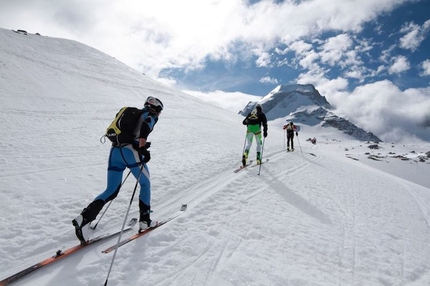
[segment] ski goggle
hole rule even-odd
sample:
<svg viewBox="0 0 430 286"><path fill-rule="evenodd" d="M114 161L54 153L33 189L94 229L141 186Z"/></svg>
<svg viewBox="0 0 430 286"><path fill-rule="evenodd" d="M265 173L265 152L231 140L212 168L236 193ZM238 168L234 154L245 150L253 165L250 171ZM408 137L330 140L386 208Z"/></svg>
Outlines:
<svg viewBox="0 0 430 286"><path fill-rule="evenodd" d="M162 102L157 98L151 96L147 98L145 102L145 106L147 106L151 109L152 109L158 114L160 114L164 107Z"/></svg>

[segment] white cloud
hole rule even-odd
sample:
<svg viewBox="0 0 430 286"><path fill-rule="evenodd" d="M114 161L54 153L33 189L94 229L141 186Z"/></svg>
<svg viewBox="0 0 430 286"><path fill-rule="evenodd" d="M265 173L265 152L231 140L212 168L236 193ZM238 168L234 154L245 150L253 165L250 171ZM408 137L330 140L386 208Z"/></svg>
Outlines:
<svg viewBox="0 0 430 286"><path fill-rule="evenodd" d="M258 81L262 83L278 84L278 80L276 78L272 78L268 76L262 78Z"/></svg>
<svg viewBox="0 0 430 286"><path fill-rule="evenodd" d="M294 42L289 45L288 50L294 51L296 54L301 55L307 54L307 53L313 49L312 45L303 41L304 40L300 40Z"/></svg>
<svg viewBox="0 0 430 286"><path fill-rule="evenodd" d="M391 54L396 47L396 45L392 45L387 49L383 50L380 57L379 58L382 62L387 63L389 62L392 57Z"/></svg>
<svg viewBox="0 0 430 286"><path fill-rule="evenodd" d="M297 63L301 68L305 69L309 69L313 67L315 65L315 61L317 61L320 57L320 55L313 50L313 46L311 44L307 43L302 40L300 40L292 43L288 46L287 51L291 51L295 53L295 57L293 57L293 62L296 66Z"/></svg>
<svg viewBox="0 0 430 286"><path fill-rule="evenodd" d="M348 87L348 80L344 78L339 77L335 79L328 79L325 75L325 70L319 67L320 68L315 68L307 72L300 75L297 80L297 83L302 84L313 84L319 91L323 95L329 95L334 94L340 91L346 90Z"/></svg>
<svg viewBox="0 0 430 286"><path fill-rule="evenodd" d="M327 31L357 32L361 30L363 24L374 19L381 13L390 11L408 0L379 0L345 1L337 0L301 1L285 1L279 4L272 1L261 1L249 6L248 1L236 0L202 1L198 0L173 1L169 0L149 1L130 0L118 1L112 0L83 2L79 1L22 0L3 3L0 12L0 27L33 30L44 35L61 37L77 40L107 53L152 77L157 77L159 71L165 68L201 69L207 58L235 61L240 57L250 57L255 49L265 51L276 46L280 43L289 43L308 36L315 36ZM339 47L331 48L331 43L327 43L327 48L323 60L332 63L337 61L335 51L343 50ZM242 43L238 53L236 43Z"/></svg>
<svg viewBox="0 0 430 286"><path fill-rule="evenodd" d="M327 94L328 101L337 107L336 113L350 120L360 127L376 134L386 141L399 141L405 134L393 132L391 130L408 130L410 134L418 134L423 138L429 138L426 130L421 128L426 119L430 118L430 88L422 89L408 89L404 91L399 90L392 82L385 80L373 83L367 84L357 88L351 93L339 91L331 94Z"/></svg>
<svg viewBox="0 0 430 286"><path fill-rule="evenodd" d="M299 76L298 80L321 84L320 78L324 81L329 81L327 77L328 67L323 67L326 63L331 67L339 67L344 70L343 75L348 78L353 78L358 79L361 83L367 77L374 73L373 71L368 69L364 66L364 62L360 58L359 53L371 50L372 48L368 41L362 40L356 46L354 39L345 33L334 37L329 38L324 41L315 38L314 41L321 45L319 51L315 51L311 45L302 41L298 41L293 43L289 46L289 50L295 52L294 63L307 71ZM342 85L348 85L348 80L341 78ZM339 77L334 81L339 83Z"/></svg>
<svg viewBox="0 0 430 286"><path fill-rule="evenodd" d="M345 51L344 56L344 58L340 64L342 67L351 66L360 66L364 64L362 60L361 60L357 51L358 50L348 50L350 51Z"/></svg>
<svg viewBox="0 0 430 286"><path fill-rule="evenodd" d="M428 33L430 26L430 20L428 20L422 25L424 26L420 26L412 22L410 23L406 23L402 28L400 32L402 33L406 33L400 40L400 47L406 49L408 49L414 51L419 47L421 43L426 37Z"/></svg>
<svg viewBox="0 0 430 286"><path fill-rule="evenodd" d="M425 60L421 65L421 66L423 70L422 75L425 76L430 76L430 60Z"/></svg>
<svg viewBox="0 0 430 286"><path fill-rule="evenodd" d="M315 62L319 59L320 59L320 55L314 51L309 51L301 60L300 58L299 64L302 68L306 69L310 69L315 66L316 66Z"/></svg>
<svg viewBox="0 0 430 286"><path fill-rule="evenodd" d="M270 66L271 62L271 59L270 54L264 52L264 53L261 54L256 61L256 66L259 67L266 67Z"/></svg>
<svg viewBox="0 0 430 286"><path fill-rule="evenodd" d="M324 41L316 40L320 46L319 51L315 51L312 45L301 41L294 42L289 46L289 50L296 53L293 63L298 64L299 67L311 71L307 74L313 74L312 70L316 70L319 74L322 70L324 75L326 70L321 69L322 64L327 64L332 67L339 67L345 70L344 76L357 79L361 82L373 72L364 68L364 63L360 58L360 53L368 51L373 48L367 40L360 40L356 45L353 38L346 34L342 34L329 38Z"/></svg>
<svg viewBox="0 0 430 286"><path fill-rule="evenodd" d="M358 79L361 81L362 81L364 77L362 71L360 70L352 70L344 73L345 77L353 78Z"/></svg>
<svg viewBox="0 0 430 286"><path fill-rule="evenodd" d="M400 47L404 48L405 49L409 49L413 51L417 48L423 39L419 35L419 27L416 25L412 24L411 30L404 36L400 39Z"/></svg>
<svg viewBox="0 0 430 286"><path fill-rule="evenodd" d="M249 101L257 101L261 99L261 97L242 93L240 92L229 92L217 91L206 93L196 91L184 90L183 92L201 99L205 101L236 113L241 110L247 105Z"/></svg>
<svg viewBox="0 0 430 286"><path fill-rule="evenodd" d="M346 34L341 34L327 39L322 47L322 51L320 53L322 63L326 63L332 66L336 65L342 58L347 50L351 47L353 42L350 37Z"/></svg>
<svg viewBox="0 0 430 286"><path fill-rule="evenodd" d="M401 73L410 69L410 65L408 59L404 56L398 56L394 58L393 59L393 64L388 68L388 72L391 74L397 74Z"/></svg>
<svg viewBox="0 0 430 286"><path fill-rule="evenodd" d="M375 70L377 71L372 71L371 74L371 76L375 76L380 74L387 70L387 67L383 65L381 65Z"/></svg>

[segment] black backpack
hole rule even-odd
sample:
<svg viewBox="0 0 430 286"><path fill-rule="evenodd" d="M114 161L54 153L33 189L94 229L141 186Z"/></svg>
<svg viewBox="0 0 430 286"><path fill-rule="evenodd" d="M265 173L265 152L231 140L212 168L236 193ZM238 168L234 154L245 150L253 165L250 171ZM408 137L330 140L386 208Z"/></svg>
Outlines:
<svg viewBox="0 0 430 286"><path fill-rule="evenodd" d="M136 128L139 119L143 112L143 110L135 107L124 107L116 114L115 118L108 128L107 128L105 136L108 137L111 142L118 144L131 144L134 142L135 136L134 132Z"/></svg>
<svg viewBox="0 0 430 286"><path fill-rule="evenodd" d="M260 120L259 115L256 109L255 109L250 113L248 114L247 119L247 125L256 125L260 124Z"/></svg>

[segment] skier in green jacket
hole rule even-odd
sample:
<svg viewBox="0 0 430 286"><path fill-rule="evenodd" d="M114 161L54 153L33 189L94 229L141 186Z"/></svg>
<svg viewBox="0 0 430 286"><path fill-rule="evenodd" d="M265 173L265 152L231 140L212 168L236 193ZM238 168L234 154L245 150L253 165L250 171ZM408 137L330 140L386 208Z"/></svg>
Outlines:
<svg viewBox="0 0 430 286"><path fill-rule="evenodd" d="M254 135L256 139L257 149L256 147L257 155L257 159L256 157L257 164L261 164L262 135L261 132L261 125L263 125L263 135L265 139L268 134L267 120L266 116L263 112L261 105L257 104L253 110L246 117L243 121L243 125L247 125L246 144L245 149L243 155L242 162L245 167L247 158L248 160L249 151L251 147Z"/></svg>

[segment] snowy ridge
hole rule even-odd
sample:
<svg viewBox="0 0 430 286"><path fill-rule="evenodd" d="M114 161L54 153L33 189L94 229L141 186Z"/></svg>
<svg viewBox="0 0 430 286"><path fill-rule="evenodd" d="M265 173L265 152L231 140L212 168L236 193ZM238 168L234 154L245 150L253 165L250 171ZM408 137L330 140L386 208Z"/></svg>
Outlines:
<svg viewBox="0 0 430 286"><path fill-rule="evenodd" d="M312 103L326 108L330 108L330 104L328 102L325 97L321 96L317 89L311 84L294 84L290 85L280 85L270 92L269 94L262 98L261 103L263 104L267 102L273 101L275 103L281 100L286 97L293 97L293 99L290 98L286 99L290 102L307 99L308 101ZM270 106L268 111L270 113ZM306 103L302 105L307 105Z"/></svg>
<svg viewBox="0 0 430 286"><path fill-rule="evenodd" d="M313 85L309 84L307 85L294 84L290 85L280 85L278 86L268 94L258 101L258 103L262 105L268 119L273 120L282 117L294 112L299 108L305 106L310 106L315 105L330 108L330 105L325 98L320 95ZM243 115L248 114L253 108L257 102L249 102L247 106L240 112Z"/></svg>
<svg viewBox="0 0 430 286"><path fill-rule="evenodd" d="M430 144L397 145L380 142L377 149L333 128L322 127L317 117L310 117L295 140L296 151L287 153L284 146L283 117L269 122L269 136L265 139L264 158L270 158L257 176L258 168L248 168L236 174L232 171L239 166L246 131L242 123L243 117L153 81L109 56L77 42L28 34L24 35L0 28L0 131L3 135L0 145L0 280L77 243L71 221L106 185L106 168L110 146L98 141L116 113L123 106L140 106L148 95L158 96L166 107L149 139L152 143L149 166L151 174L153 219L160 220L175 212L181 203L189 205L187 211L175 220L120 248L107 285L207 286L266 285L282 286L287 285L399 285L418 286L430 284L430 163L428 155ZM34 272L13 284L17 286L38 285L50 286L103 285L113 256L100 252L117 241L116 236ZM130 176L92 235L96 236L121 227L136 180ZM137 217L138 205L136 199L132 204L129 217ZM315 145L305 140L315 136L318 140ZM319 106L314 104L306 110L318 110ZM249 159L256 156L254 144Z"/></svg>
<svg viewBox="0 0 430 286"><path fill-rule="evenodd" d="M333 113L321 107L316 107L314 108L307 108L296 112L291 115L286 117L287 121L291 120L295 122L299 122L308 125L315 125L319 124L323 127L331 127L341 131L346 134L352 137L361 141L369 141L377 143L382 141L377 137L370 132L366 132L349 121L341 117L339 117Z"/></svg>

